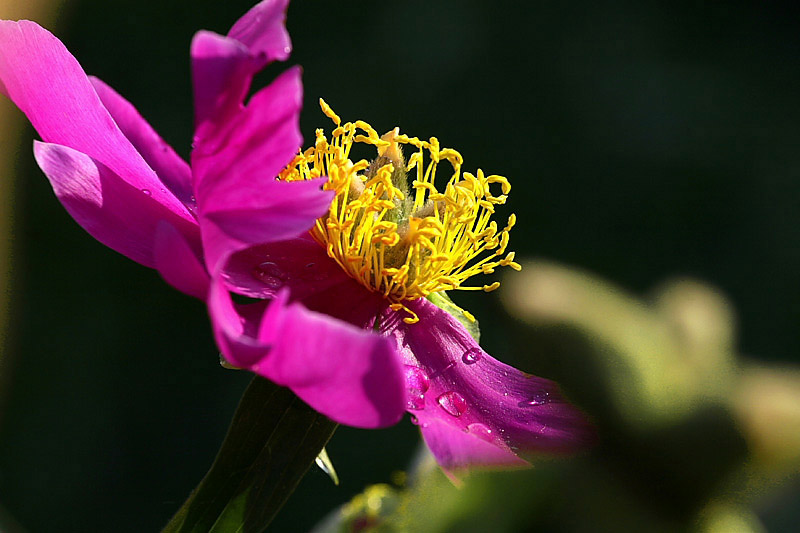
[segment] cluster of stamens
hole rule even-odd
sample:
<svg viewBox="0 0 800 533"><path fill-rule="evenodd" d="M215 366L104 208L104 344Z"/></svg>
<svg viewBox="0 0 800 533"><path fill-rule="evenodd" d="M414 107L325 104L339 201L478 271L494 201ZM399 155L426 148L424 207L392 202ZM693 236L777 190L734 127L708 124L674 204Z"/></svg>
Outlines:
<svg viewBox="0 0 800 533"><path fill-rule="evenodd" d="M495 175L486 176L480 169L476 175L461 171L463 157L453 149L441 148L437 139L432 137L427 141L401 134L397 128L380 137L369 124L362 121L344 123L324 101L320 100L321 109L336 125L329 142L322 130L317 130L315 146L299 154L281 174L280 179L288 181L304 180L327 176L326 189L336 192L328 214L318 219L310 233L346 273L371 291L379 292L390 301L392 310L404 310L409 314L403 321L414 324L419 318L402 302L425 297L436 292L456 289L493 291L499 286L499 282L481 286L463 286L464 281L477 274L492 274L497 266L510 266L518 271L522 267L514 261L514 252L506 252L510 231L515 223L515 214L510 215L506 226L501 230L491 219L497 205L505 203L510 189L508 179ZM378 157L371 162L362 159L353 164L349 154L355 142L377 147ZM434 185L438 164L446 160L454 170L441 193ZM405 163L400 145L408 145L416 149ZM495 197L489 189L495 183L503 193ZM474 320L465 310L464 315Z"/></svg>

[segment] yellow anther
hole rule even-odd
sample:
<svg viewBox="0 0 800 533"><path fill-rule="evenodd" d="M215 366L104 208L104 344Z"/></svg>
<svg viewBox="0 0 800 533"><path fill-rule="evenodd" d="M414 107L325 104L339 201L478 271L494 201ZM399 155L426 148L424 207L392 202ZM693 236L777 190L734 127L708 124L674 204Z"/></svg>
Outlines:
<svg viewBox="0 0 800 533"><path fill-rule="evenodd" d="M406 307L402 308L408 313L410 314L410 316L403 318L403 322L407 323L408 324L414 324L418 322L419 322L419 318L417 314L410 309Z"/></svg>
<svg viewBox="0 0 800 533"><path fill-rule="evenodd" d="M516 264L514 261L515 256L515 252L512 251L507 254L505 258L499 261L500 266L512 266L512 269L514 264Z"/></svg>
<svg viewBox="0 0 800 533"><path fill-rule="evenodd" d="M355 127L364 131L368 133L368 138L371 140L376 140L381 137L377 134L377 131L372 128L369 124L363 121L359 120L354 123Z"/></svg>
<svg viewBox="0 0 800 533"><path fill-rule="evenodd" d="M319 101L322 112L329 118L338 126L341 124L341 119L324 100L325 99L320 98Z"/></svg>
<svg viewBox="0 0 800 533"><path fill-rule="evenodd" d="M500 183L502 192L505 195L509 194L511 187L506 177L495 175L491 175L487 177L487 182L491 184L492 183Z"/></svg>
<svg viewBox="0 0 800 533"><path fill-rule="evenodd" d="M507 225L504 230L504 231L508 232L509 231L515 226L516 222L516 215L512 213L509 217L508 220Z"/></svg>
<svg viewBox="0 0 800 533"><path fill-rule="evenodd" d="M380 140L386 143L378 147L378 155L385 157L396 166L402 165L403 160L402 150L399 143L397 142L397 138L399 135L399 128L397 127L380 137Z"/></svg>
<svg viewBox="0 0 800 533"><path fill-rule="evenodd" d="M498 266L520 269L512 251L506 254L510 231L517 219L512 213L505 228L501 229L490 219L496 205L504 204L511 188L508 180L501 176L462 172L463 157L455 149L441 147L435 136L426 141L403 134L396 128L381 136L368 124L362 121L344 123L325 101L320 99L321 110L336 126L329 140L321 130L317 131L314 146L297 155L279 177L286 181L305 180L321 176L329 177L324 189L336 192L327 215L318 220L310 233L346 273L367 288L388 298L392 310L405 312L404 322L411 324L420 320L405 302L451 289L493 291L499 286L499 281L477 287L463 286L466 280L478 274L492 274ZM379 154L376 162L350 160L351 147L358 143L374 146ZM453 171L447 176L437 176L437 167L444 161ZM405 162L401 145L407 145L412 153ZM493 184L500 184L501 195L490 194ZM473 322L475 317L462 309L463 315ZM407 173L411 186L408 190L404 180Z"/></svg>

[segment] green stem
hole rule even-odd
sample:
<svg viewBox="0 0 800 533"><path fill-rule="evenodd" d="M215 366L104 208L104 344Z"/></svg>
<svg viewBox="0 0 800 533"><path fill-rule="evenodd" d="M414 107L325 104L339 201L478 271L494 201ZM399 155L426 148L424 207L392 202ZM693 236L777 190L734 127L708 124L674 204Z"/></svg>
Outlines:
<svg viewBox="0 0 800 533"><path fill-rule="evenodd" d="M334 432L337 424L310 408L288 389L276 385L260 377L255 377L244 393L222 446L211 468L164 529L162 533L251 532L263 532L291 494Z"/></svg>

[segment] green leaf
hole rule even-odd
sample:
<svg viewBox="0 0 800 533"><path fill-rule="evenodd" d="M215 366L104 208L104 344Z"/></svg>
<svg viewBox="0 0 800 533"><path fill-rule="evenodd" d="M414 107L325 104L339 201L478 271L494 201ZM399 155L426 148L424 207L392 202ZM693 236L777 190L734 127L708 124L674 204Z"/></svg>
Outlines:
<svg viewBox="0 0 800 533"><path fill-rule="evenodd" d="M245 532L249 533L263 531L278 512L335 431L337 424L310 408L291 391L256 376L244 393L222 446L210 470L162 532L167 533Z"/></svg>

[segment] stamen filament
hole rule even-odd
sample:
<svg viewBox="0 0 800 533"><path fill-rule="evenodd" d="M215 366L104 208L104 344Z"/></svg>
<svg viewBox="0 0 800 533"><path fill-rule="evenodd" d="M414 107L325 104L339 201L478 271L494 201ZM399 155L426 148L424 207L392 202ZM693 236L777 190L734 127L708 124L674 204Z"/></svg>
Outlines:
<svg viewBox="0 0 800 533"><path fill-rule="evenodd" d="M499 282L481 286L462 286L466 280L478 274L491 274L499 266L521 269L512 252L506 253L510 231L517 221L515 215L510 215L506 227L501 230L491 218L496 206L505 204L511 186L505 177L494 175L485 176L481 169L475 174L460 171L464 160L456 150L441 147L437 138L433 137L426 141L400 134L397 127L382 137L365 121L343 123L329 105L320 99L321 110L336 126L329 141L321 130L317 130L314 146L299 154L281 174L280 179L287 181L306 180L321 176L329 176L324 188L336 192L327 215L318 220L310 232L346 273L370 290L381 294L390 301L390 309L406 311L405 323L415 323L419 318L403 302L454 289L493 291L499 286ZM354 143L374 145L379 154L375 162L349 160ZM438 166L445 161L453 168L442 192L435 187ZM409 145L416 148L405 164L400 145ZM406 188L404 175L415 170L410 188ZM489 188L499 184L501 195L492 195ZM465 316L474 320L468 312L462 310Z"/></svg>

